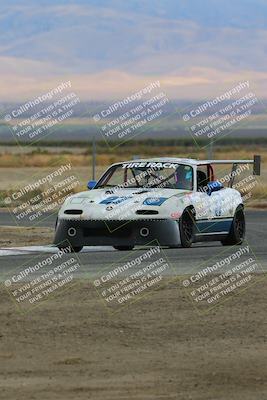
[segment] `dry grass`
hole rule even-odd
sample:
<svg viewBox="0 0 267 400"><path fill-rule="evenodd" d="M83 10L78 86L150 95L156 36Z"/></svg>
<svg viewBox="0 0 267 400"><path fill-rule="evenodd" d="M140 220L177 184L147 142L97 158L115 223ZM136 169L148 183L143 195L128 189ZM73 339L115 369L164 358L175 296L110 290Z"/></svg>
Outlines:
<svg viewBox="0 0 267 400"><path fill-rule="evenodd" d="M119 147L113 150L107 150L107 148L99 148L97 153L97 164L101 166L106 166L119 161L124 160L132 159L134 155L138 155L140 158L172 156L173 157L189 157L201 159L207 158L207 153L206 149L197 150L196 147L166 146L148 146L129 144L129 146ZM63 161L70 161L72 165L77 167L90 165L91 159L91 149L84 149L80 154L72 153L70 148L70 151L63 151L60 153L41 152L35 151L28 154L22 153L16 154L7 152L0 154L0 168L20 168L49 167L55 163ZM226 146L215 149L214 158L221 159L251 159L254 154L262 154L262 162L267 162L267 147L253 146L245 146L241 147L239 146Z"/></svg>
<svg viewBox="0 0 267 400"><path fill-rule="evenodd" d="M21 246L46 245L51 244L53 240L54 231L52 228L36 227L8 227L0 226L0 247L2 248L6 247Z"/></svg>
<svg viewBox="0 0 267 400"><path fill-rule="evenodd" d="M16 168L49 167L54 164L64 161L71 161L72 165L79 166L84 166L89 164L90 157L84 154L50 154L52 153L46 154L12 154L4 154L0 155L0 167L5 168L12 168L16 167Z"/></svg>
<svg viewBox="0 0 267 400"><path fill-rule="evenodd" d="M75 191L81 191L86 190L88 180L91 179L92 167L91 149L87 148L80 148L79 152L75 149L58 149L58 153L50 152L46 149L39 148L32 151L32 153L20 153L8 152L0 153L0 206L4 206L4 199L10 195L10 191L22 187L24 183L31 182L34 176L41 176L46 173L43 169L64 163L71 163L73 168L72 171L78 178L81 184ZM112 151L107 150L107 147L98 147L96 176L98 179L110 164L124 160L131 159L136 155L141 158L170 156L175 157L189 157L203 159L207 158L207 152L205 148L196 152L196 147L183 146L149 146L138 143L130 143L126 146L120 146ZM251 159L254 154L261 154L263 163L267 162L267 147L263 147L251 145L236 145L232 146L215 147L214 159ZM260 179L261 185L258 185L253 191L253 199L267 199L267 170L263 165Z"/></svg>

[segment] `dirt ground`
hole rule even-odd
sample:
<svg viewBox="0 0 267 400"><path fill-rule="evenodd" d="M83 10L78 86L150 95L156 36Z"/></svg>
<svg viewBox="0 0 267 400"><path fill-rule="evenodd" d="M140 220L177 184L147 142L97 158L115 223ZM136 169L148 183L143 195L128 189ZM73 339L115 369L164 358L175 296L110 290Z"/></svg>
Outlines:
<svg viewBox="0 0 267 400"><path fill-rule="evenodd" d="M46 245L51 244L53 240L54 230L51 228L29 227L10 227L0 226L0 248L5 248L17 246L32 246L37 245L35 246Z"/></svg>
<svg viewBox="0 0 267 400"><path fill-rule="evenodd" d="M40 306L27 314L18 313L5 289L1 285L0 296L0 398L6 400L27 399L50 400L67 399L125 400L179 399L208 400L262 400L267 398L267 329L266 318L267 280L263 279L253 287L204 315L197 314L178 282L173 282L115 314L111 314L106 310L89 281L79 281L75 287Z"/></svg>

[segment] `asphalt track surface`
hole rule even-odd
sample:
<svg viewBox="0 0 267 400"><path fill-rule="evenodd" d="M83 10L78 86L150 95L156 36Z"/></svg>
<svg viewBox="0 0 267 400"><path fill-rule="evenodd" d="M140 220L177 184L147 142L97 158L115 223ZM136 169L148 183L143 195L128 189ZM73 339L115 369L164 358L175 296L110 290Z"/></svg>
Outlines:
<svg viewBox="0 0 267 400"><path fill-rule="evenodd" d="M247 229L246 242L241 246L228 247L222 246L219 242L205 243L199 243L194 245L189 249L177 248L179 249L163 249L161 254L168 262L171 267L166 272L167 275L183 275L195 272L226 258L235 253L239 248L249 246L250 252L257 261L257 271L267 271L267 254L266 237L267 215L267 211L262 211L246 210ZM125 265L126 262L136 259L149 250L137 248L132 251L121 252L109 247L85 247L82 252L74 256L79 264L79 269L75 273L75 278L88 279L93 279L103 272L115 269L115 267ZM34 262L46 259L50 254L56 253L57 249L52 247L48 243L48 246L44 246L28 248L25 247L8 249L0 249L0 280L2 281L14 271L22 268L23 265L30 265ZM15 224L11 216L5 212L0 212L0 225L10 226ZM50 215L42 224L42 226L54 227L56 215ZM231 260L231 266L238 263L249 257L247 253L236 260ZM146 266L161 255L155 254L147 261L142 261L142 266ZM67 254L63 256L64 261L70 259L73 255ZM139 269L138 264L131 269L131 272ZM227 270L227 265L220 270Z"/></svg>
<svg viewBox="0 0 267 400"><path fill-rule="evenodd" d="M0 226L23 226L30 227L28 226L50 227L54 227L55 225L57 214L55 213L51 214L44 214L42 220L35 223L34 224L29 221L25 220L21 224L15 221L15 217L11 215L11 213L7 211L0 211Z"/></svg>

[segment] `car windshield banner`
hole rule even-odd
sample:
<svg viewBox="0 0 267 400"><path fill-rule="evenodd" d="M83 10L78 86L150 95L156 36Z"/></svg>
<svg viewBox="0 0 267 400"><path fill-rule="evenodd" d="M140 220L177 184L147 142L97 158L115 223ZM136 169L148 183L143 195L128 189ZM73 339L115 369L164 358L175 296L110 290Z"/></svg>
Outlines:
<svg viewBox="0 0 267 400"><path fill-rule="evenodd" d="M131 163L126 163L122 164L122 167L123 169L128 168L157 168L176 169L179 165L179 164L167 162L129 162Z"/></svg>

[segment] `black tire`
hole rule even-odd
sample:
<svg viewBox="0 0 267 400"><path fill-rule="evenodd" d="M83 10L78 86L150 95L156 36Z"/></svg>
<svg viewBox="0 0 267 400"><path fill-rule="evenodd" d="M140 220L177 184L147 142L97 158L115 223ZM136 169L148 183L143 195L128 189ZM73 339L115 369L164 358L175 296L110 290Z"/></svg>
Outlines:
<svg viewBox="0 0 267 400"><path fill-rule="evenodd" d="M83 248L83 246L77 247L72 247L71 245L71 248L69 252L72 253L76 253L80 252ZM61 251L64 251L67 247L68 249L68 246L60 246L57 248Z"/></svg>
<svg viewBox="0 0 267 400"><path fill-rule="evenodd" d="M114 249L121 251L125 251L129 250L128 251L133 249L135 247L133 246L114 246L113 245Z"/></svg>
<svg viewBox="0 0 267 400"><path fill-rule="evenodd" d="M185 210L180 219L179 224L180 231L181 245L182 247L187 248L191 247L192 244L194 239L195 229L195 218L194 214L192 210Z"/></svg>
<svg viewBox="0 0 267 400"><path fill-rule="evenodd" d="M242 244L243 241L245 237L246 226L245 221L245 217L244 213L243 208L238 208L240 209L237 209L233 220L229 234L225 239L221 241L222 245L226 246L233 245L237 245Z"/></svg>
<svg viewBox="0 0 267 400"><path fill-rule="evenodd" d="M83 246L79 246L81 247L73 247L72 249L73 251L72 252L76 253L80 252L83 248Z"/></svg>

